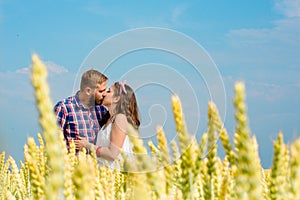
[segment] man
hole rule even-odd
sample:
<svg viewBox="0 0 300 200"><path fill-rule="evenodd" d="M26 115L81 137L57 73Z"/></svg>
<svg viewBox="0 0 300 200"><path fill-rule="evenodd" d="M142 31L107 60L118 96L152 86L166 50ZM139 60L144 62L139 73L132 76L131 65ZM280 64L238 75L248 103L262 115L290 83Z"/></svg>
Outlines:
<svg viewBox="0 0 300 200"><path fill-rule="evenodd" d="M69 148L69 141L78 139L80 137L87 139L91 143L95 143L95 139L97 134L101 127L105 122L106 117L109 113L105 107L101 105L103 99L107 88L108 78L104 75L96 70L91 69L83 73L81 78L80 89L75 95L62 100L57 103L54 108L58 121L58 123L63 132L67 147Z"/></svg>

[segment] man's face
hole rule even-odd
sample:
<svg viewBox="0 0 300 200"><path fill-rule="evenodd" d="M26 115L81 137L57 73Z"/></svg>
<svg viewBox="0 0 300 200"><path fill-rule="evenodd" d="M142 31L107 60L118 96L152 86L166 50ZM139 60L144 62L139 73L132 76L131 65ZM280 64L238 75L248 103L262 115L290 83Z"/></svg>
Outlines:
<svg viewBox="0 0 300 200"><path fill-rule="evenodd" d="M105 95L107 87L107 82L109 81L106 81L101 84L97 84L97 86L94 92L94 101L95 105L99 105L102 104L103 99ZM91 101L93 99L92 97Z"/></svg>

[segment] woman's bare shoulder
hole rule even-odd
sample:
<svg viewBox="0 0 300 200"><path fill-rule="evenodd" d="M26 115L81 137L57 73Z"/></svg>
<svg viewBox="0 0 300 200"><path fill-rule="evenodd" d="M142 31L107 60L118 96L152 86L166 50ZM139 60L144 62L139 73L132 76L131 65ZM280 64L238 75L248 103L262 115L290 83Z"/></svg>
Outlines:
<svg viewBox="0 0 300 200"><path fill-rule="evenodd" d="M118 114L115 116L114 125L116 126L124 132L126 132L128 122L127 121L126 115L122 114Z"/></svg>
<svg viewBox="0 0 300 200"><path fill-rule="evenodd" d="M123 120L121 121L126 120L127 121L126 115L121 113L119 113L115 115L115 121L118 120Z"/></svg>

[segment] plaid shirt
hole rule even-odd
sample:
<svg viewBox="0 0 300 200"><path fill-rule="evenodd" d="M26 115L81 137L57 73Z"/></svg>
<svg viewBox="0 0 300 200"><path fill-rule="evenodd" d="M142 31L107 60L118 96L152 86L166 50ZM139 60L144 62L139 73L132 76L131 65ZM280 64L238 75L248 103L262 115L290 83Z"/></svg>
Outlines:
<svg viewBox="0 0 300 200"><path fill-rule="evenodd" d="M102 105L98 105L92 106L88 108L83 105L80 101L78 96L79 92L77 92L75 96L69 97L57 103L54 108L58 120L58 124L63 132L66 143L69 149L69 141L72 139L77 139L79 136L88 139L90 143L95 143L95 139L99 130L103 124L101 120L105 114L109 111Z"/></svg>

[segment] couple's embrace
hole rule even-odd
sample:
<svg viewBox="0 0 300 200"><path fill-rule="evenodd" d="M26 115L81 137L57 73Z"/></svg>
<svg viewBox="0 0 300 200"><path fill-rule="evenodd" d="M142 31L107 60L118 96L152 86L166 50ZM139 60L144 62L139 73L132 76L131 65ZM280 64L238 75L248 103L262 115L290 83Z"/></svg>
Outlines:
<svg viewBox="0 0 300 200"><path fill-rule="evenodd" d="M70 141L74 140L77 155L81 149L85 148L89 151L95 150L99 164L102 165L107 162L110 167L117 168L116 164L118 159L122 159L121 152L122 151L129 156L133 154L132 150L132 146L127 133L127 128L129 124L138 130L140 123L136 98L133 89L124 82L114 82L107 91L108 78L97 70L90 69L82 74L80 85L80 89L75 95L62 100L57 103L54 108L58 120L58 124L63 132L67 147L70 148Z"/></svg>

